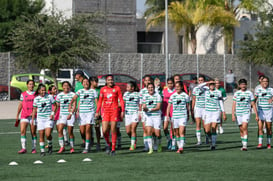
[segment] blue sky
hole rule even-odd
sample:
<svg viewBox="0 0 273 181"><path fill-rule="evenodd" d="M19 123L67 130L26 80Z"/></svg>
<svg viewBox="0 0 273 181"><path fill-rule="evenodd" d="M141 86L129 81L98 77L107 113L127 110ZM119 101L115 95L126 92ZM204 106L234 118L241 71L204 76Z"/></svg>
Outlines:
<svg viewBox="0 0 273 181"><path fill-rule="evenodd" d="M137 16L142 16L142 15L145 10L145 6L144 5L146 0L136 0L137 4Z"/></svg>

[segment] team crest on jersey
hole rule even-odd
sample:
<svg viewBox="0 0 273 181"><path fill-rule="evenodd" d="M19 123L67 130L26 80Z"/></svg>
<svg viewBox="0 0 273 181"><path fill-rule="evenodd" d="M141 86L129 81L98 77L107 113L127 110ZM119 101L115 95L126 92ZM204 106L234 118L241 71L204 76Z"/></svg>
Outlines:
<svg viewBox="0 0 273 181"><path fill-rule="evenodd" d="M106 92L106 89L104 89L104 92Z"/></svg>
<svg viewBox="0 0 273 181"><path fill-rule="evenodd" d="M112 94L108 94L107 96L108 100L111 96L112 98Z"/></svg>
<svg viewBox="0 0 273 181"><path fill-rule="evenodd" d="M25 95L25 99L26 98L29 96Z"/></svg>

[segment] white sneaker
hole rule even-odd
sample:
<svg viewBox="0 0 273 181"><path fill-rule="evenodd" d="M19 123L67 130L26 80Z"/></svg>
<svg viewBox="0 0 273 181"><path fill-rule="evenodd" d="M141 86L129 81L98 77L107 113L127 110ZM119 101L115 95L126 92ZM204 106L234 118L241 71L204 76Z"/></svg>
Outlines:
<svg viewBox="0 0 273 181"><path fill-rule="evenodd" d="M224 131L222 127L219 127L219 133L222 134L224 133Z"/></svg>

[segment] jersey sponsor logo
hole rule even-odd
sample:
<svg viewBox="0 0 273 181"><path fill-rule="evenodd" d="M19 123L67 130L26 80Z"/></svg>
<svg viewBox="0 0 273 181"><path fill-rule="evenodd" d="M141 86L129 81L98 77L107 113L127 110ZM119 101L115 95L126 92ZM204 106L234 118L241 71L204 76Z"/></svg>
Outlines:
<svg viewBox="0 0 273 181"><path fill-rule="evenodd" d="M155 101L149 101L148 105L152 105L154 102Z"/></svg>
<svg viewBox="0 0 273 181"><path fill-rule="evenodd" d="M65 101L64 99L64 104L66 104L70 101L67 99Z"/></svg>
<svg viewBox="0 0 273 181"><path fill-rule="evenodd" d="M212 93L210 96L211 98L215 97Z"/></svg>
<svg viewBox="0 0 273 181"><path fill-rule="evenodd" d="M130 97L129 100L129 101L133 101L134 99L134 97Z"/></svg>
<svg viewBox="0 0 273 181"><path fill-rule="evenodd" d="M263 97L267 95L267 93L263 93L262 96Z"/></svg>
<svg viewBox="0 0 273 181"><path fill-rule="evenodd" d="M183 100L177 100L177 104L180 104L182 101Z"/></svg>
<svg viewBox="0 0 273 181"><path fill-rule="evenodd" d="M84 95L84 99L85 99L89 97L88 93L87 95Z"/></svg>
<svg viewBox="0 0 273 181"><path fill-rule="evenodd" d="M27 96L29 95L25 95L25 98L29 97Z"/></svg>
<svg viewBox="0 0 273 181"><path fill-rule="evenodd" d="M110 94L107 94L107 97L108 99L112 97L112 96L111 92Z"/></svg>
<svg viewBox="0 0 273 181"><path fill-rule="evenodd" d="M241 97L240 100L240 101L244 101L245 99L245 97Z"/></svg>
<svg viewBox="0 0 273 181"><path fill-rule="evenodd" d="M44 107L48 104L44 103L43 103L42 102L41 107Z"/></svg>

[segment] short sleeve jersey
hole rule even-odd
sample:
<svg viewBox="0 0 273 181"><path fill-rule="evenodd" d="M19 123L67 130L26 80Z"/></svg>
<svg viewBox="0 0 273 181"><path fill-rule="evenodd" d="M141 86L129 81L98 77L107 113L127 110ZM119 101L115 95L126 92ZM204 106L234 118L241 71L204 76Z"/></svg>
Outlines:
<svg viewBox="0 0 273 181"><path fill-rule="evenodd" d="M144 104L142 103L145 96L146 94L147 96L148 92L147 88L142 88L144 89L141 89L139 94L140 100L140 104Z"/></svg>
<svg viewBox="0 0 273 181"><path fill-rule="evenodd" d="M139 109L139 93L137 92L125 92L123 98L123 99L125 102L125 114L127 115L131 115L137 113Z"/></svg>
<svg viewBox="0 0 273 181"><path fill-rule="evenodd" d="M84 89L79 89L81 90L77 91L76 95L81 98L80 99L80 100L79 104L80 102L79 111L81 113L86 113L95 112L95 99L97 99L97 94L96 90L92 89L87 89L89 90Z"/></svg>
<svg viewBox="0 0 273 181"><path fill-rule="evenodd" d="M195 87L193 90L193 94L192 92L193 96L197 97L196 98L195 105L195 107L200 108L205 108L205 92L209 90L210 89L206 86L205 86L201 88L199 87Z"/></svg>
<svg viewBox="0 0 273 181"><path fill-rule="evenodd" d="M273 93L273 89L269 87L265 89L261 87L257 89L255 93L255 96L258 97L258 109L264 110L268 110L272 109L272 104L268 103L269 99L272 99Z"/></svg>
<svg viewBox="0 0 273 181"><path fill-rule="evenodd" d="M187 103L189 103L190 99L188 95L187 94L183 92L184 93L178 94L176 91L170 98L168 102L173 105L173 119L187 118Z"/></svg>
<svg viewBox="0 0 273 181"><path fill-rule="evenodd" d="M69 105L75 94L76 93L70 92L66 94L63 92L62 92L58 94L56 100L57 103L60 103L60 114L63 115L69 115Z"/></svg>
<svg viewBox="0 0 273 181"><path fill-rule="evenodd" d="M251 109L251 102L254 101L254 97L251 91L242 91L240 90L236 92L235 93L233 97L233 101L237 102L236 103L236 115L240 116L242 115L249 114Z"/></svg>
<svg viewBox="0 0 273 181"><path fill-rule="evenodd" d="M50 114L51 116L52 108L52 104L56 103L55 102L54 98L50 95L47 94L43 97L40 96L40 95L35 98L33 104L34 109L36 106L37 110L37 118L40 119L45 119L49 118Z"/></svg>
<svg viewBox="0 0 273 181"><path fill-rule="evenodd" d="M222 95L221 91L217 90L214 90L212 91L209 90L205 92L205 111L211 112L215 112L220 111L220 102L218 101L222 100Z"/></svg>
<svg viewBox="0 0 273 181"><path fill-rule="evenodd" d="M150 109L154 108L156 107L158 103L162 103L162 98L158 93L154 93L153 95L148 94L146 95L145 96L143 100L143 104L146 104L147 108ZM146 112L146 115L149 116L160 116L161 114L161 110L157 110L159 111Z"/></svg>

